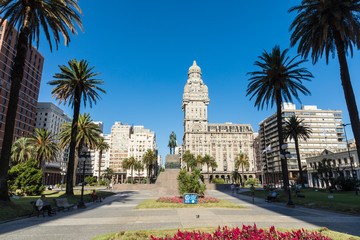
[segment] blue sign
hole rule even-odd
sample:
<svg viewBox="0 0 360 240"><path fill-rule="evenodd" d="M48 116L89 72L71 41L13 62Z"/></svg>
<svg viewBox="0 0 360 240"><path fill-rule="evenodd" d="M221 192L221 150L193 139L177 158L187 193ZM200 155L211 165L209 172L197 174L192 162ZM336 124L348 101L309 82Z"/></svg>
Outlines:
<svg viewBox="0 0 360 240"><path fill-rule="evenodd" d="M187 204L197 204L197 195L195 194L185 194L184 197L184 203Z"/></svg>

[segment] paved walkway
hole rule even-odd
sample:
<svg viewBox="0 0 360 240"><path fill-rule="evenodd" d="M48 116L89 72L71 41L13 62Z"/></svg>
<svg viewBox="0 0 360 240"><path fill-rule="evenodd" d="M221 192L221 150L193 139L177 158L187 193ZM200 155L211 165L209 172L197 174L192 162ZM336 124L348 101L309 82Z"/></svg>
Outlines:
<svg viewBox="0 0 360 240"><path fill-rule="evenodd" d="M60 213L52 217L34 217L5 223L0 225L0 239L24 239L28 240L65 239L91 239L98 235L126 230L154 229L165 229L195 227L239 226L256 223L260 227L268 227L272 226L288 228L306 228L310 229L324 226L330 229L360 236L360 217L304 208L298 206L294 209L285 208L283 203L267 203L262 199L256 199L255 204L250 203L250 198L242 195L233 195L229 192L210 191L210 195L231 201L246 206L247 210L221 209L180 209L136 210L132 209L145 199L153 198L150 192L127 191L119 193L113 196L106 198L104 202L92 204L86 209ZM196 219L196 215L201 216Z"/></svg>

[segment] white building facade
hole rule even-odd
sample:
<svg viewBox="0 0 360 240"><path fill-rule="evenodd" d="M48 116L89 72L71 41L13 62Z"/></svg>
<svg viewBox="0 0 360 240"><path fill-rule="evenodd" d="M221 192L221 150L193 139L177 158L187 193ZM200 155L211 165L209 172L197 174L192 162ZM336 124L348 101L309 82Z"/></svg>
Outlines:
<svg viewBox="0 0 360 240"><path fill-rule="evenodd" d="M184 112L184 131L182 149L182 154L188 150L196 156L199 155L203 156L207 154L214 158L218 166L214 171L215 178L223 178L226 182L230 182L230 175L232 171L236 170L234 165L236 156L240 153L245 153L248 157L250 165L245 171L245 178L255 177L254 147L253 149L254 132L250 124L234 124L230 123L218 124L208 124L207 107L210 101L208 94L208 88L201 78L202 73L200 68L194 60L193 66L189 67L187 83L184 88L182 109ZM206 167L203 167L202 172L207 172Z"/></svg>
<svg viewBox="0 0 360 240"><path fill-rule="evenodd" d="M157 155L156 135L155 133L148 129L143 126L131 126L127 124L123 124L120 122L115 122L111 130L110 141L109 168L113 168L115 175L115 183L124 183L126 179L131 176L131 170L125 170L122 165L123 161L127 158L134 157L136 160L141 161L147 150L150 149ZM144 171L133 171L133 177L139 181L147 177L147 172L145 167ZM156 167L158 167L161 160L162 159L157 156L157 162Z"/></svg>
<svg viewBox="0 0 360 240"><path fill-rule="evenodd" d="M312 133L308 139L299 139L299 144L300 156L303 170L306 170L306 157L320 154L325 149L342 149L346 148L346 144L344 141L344 129L342 125L342 112L337 110L324 110L320 109L315 105L305 105L300 108L302 109L296 109L296 105L291 103L284 103L282 106L282 122L284 128L286 120L292 116L295 116L304 121L303 124L311 129ZM278 141L277 122L276 114L273 115L265 119L259 124L260 128L259 132L260 140L260 149L265 178L265 183L278 183L282 178L281 162L279 156L280 153ZM294 140L288 139L284 141L289 145L287 151L289 151L292 157L288 158L289 180L299 180L299 170L298 166Z"/></svg>
<svg viewBox="0 0 360 240"><path fill-rule="evenodd" d="M48 102L38 102L36 112L35 124L35 128L44 129L48 130L52 133L55 138L61 132L61 126L66 123L72 121L72 119L64 113L64 111L52 103ZM45 167L51 169L61 168L62 179L66 171L69 154L69 149L67 148L64 150L60 150L56 157L53 161L47 162ZM46 173L44 177L47 177Z"/></svg>

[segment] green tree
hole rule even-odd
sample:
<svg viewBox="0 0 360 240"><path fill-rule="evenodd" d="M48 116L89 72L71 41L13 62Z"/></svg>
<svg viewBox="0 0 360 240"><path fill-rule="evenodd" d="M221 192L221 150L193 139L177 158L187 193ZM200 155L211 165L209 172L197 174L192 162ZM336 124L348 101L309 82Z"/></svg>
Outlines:
<svg viewBox="0 0 360 240"><path fill-rule="evenodd" d="M210 163L210 164L212 171L212 179L214 179L213 172L215 167L216 169L218 166L215 160Z"/></svg>
<svg viewBox="0 0 360 240"><path fill-rule="evenodd" d="M108 143L106 141L105 143L104 137L101 136L96 143L96 148L99 152L99 160L98 165L99 163L98 171L99 175L98 180L98 184L100 187L101 175L101 171L102 157L103 151L107 151L110 147Z"/></svg>
<svg viewBox="0 0 360 240"><path fill-rule="evenodd" d="M83 115L80 114L78 118L76 130L76 146L75 144L77 154L75 160L73 168L69 164L68 167L68 174L72 173L72 179L73 177L72 183L75 183L76 178L76 174L80 155L83 148L85 146L91 149L96 149L101 130L99 126L94 123L89 114L84 113ZM71 145L73 128L71 122L67 122L61 126L61 130L58 136L60 140L60 148L64 149L70 145ZM69 171L71 168L75 171ZM65 187L68 189L68 186Z"/></svg>
<svg viewBox="0 0 360 240"><path fill-rule="evenodd" d="M184 161L187 167L187 170L195 168L197 165L196 159L195 158L193 154L188 150L183 154L182 159L182 161Z"/></svg>
<svg viewBox="0 0 360 240"><path fill-rule="evenodd" d="M136 171L138 171L139 182L140 184L140 171L143 171L144 169L144 164L140 161L136 160L135 162L134 169Z"/></svg>
<svg viewBox="0 0 360 240"><path fill-rule="evenodd" d="M205 164L206 164L207 168L208 179L209 183L211 182L210 177L210 167L211 167L213 162L215 162L215 160L210 155L206 154L202 159L202 163Z"/></svg>
<svg viewBox="0 0 360 240"><path fill-rule="evenodd" d="M236 156L235 161L235 168L239 169L241 166L242 172L241 179L241 183L243 186L245 182L244 173L244 167L247 168L250 166L249 160L247 155L243 153L240 153Z"/></svg>
<svg viewBox="0 0 360 240"><path fill-rule="evenodd" d="M303 119L300 119L295 116L291 116L285 123L284 134L284 139L294 139L296 151L299 170L300 176L300 180L303 188L305 183L302 170L301 162L301 158L299 149L298 138L303 139L305 140L309 138L312 132L310 128L304 125L303 124Z"/></svg>
<svg viewBox="0 0 360 240"><path fill-rule="evenodd" d="M30 159L31 156L33 151L33 147L30 143L30 139L28 138L22 137L18 139L13 143L11 151L11 156L12 162L16 164L21 162L25 162Z"/></svg>
<svg viewBox="0 0 360 240"><path fill-rule="evenodd" d="M21 1L15 0L2 0L0 3L0 12L1 18L0 25L4 26L6 20L8 21L4 38L7 39L13 27L17 29L19 33L16 45L14 63L12 69L12 73L10 77L10 93L3 142L1 153L0 168L0 200L9 201L7 180L7 175L9 167L15 122L19 99L19 93L24 72L26 56L28 50L28 46L32 44L32 40L36 39L37 46L39 46L40 32L42 28L49 43L51 51L52 49L52 36L55 41L57 48L61 34L64 38L66 46L70 41L70 33L76 34L76 25L82 29L80 16L81 12L76 0L51 1L45 0L25 0Z"/></svg>
<svg viewBox="0 0 360 240"><path fill-rule="evenodd" d="M255 186L259 184L260 183L259 179L255 178L249 178L249 179L245 181L245 185L252 185L253 184Z"/></svg>
<svg viewBox="0 0 360 240"><path fill-rule="evenodd" d="M96 185L95 182L96 184L97 180L95 176L87 176L86 178L85 176L84 182L87 184L92 185Z"/></svg>
<svg viewBox="0 0 360 240"><path fill-rule="evenodd" d="M333 57L337 54L340 67L340 71L341 81L349 114L353 133L356 142L360 143L360 125L358 110L349 72L346 56L349 50L353 55L353 47L360 48L360 1L356 0L303 0L300 6L295 6L288 11L298 13L290 27L293 32L291 36L291 47L299 43L297 51L304 57L307 58L310 52L313 64L314 64L325 54L327 64L330 52ZM360 156L360 144L357 144L356 146L358 156Z"/></svg>
<svg viewBox="0 0 360 240"><path fill-rule="evenodd" d="M8 181L7 181L11 194L15 194L17 189L20 189L22 195L29 195L27 196L39 195L45 190L45 186L42 185L42 170L37 169L37 162L31 159L24 163L22 162L14 166L9 170L8 177Z"/></svg>
<svg viewBox="0 0 360 240"><path fill-rule="evenodd" d="M150 184L150 178L152 174L152 169L155 163L156 163L157 157L155 153L150 149L148 149L144 156L142 160L145 165L146 165L147 171L147 183Z"/></svg>
<svg viewBox="0 0 360 240"><path fill-rule="evenodd" d="M335 179L333 176L333 169L331 163L332 161L333 160L324 158L319 162L316 164L315 168L316 172L312 174L315 178L320 180L324 182L327 190L330 190L330 188L334 188L335 183Z"/></svg>
<svg viewBox="0 0 360 240"><path fill-rule="evenodd" d="M196 193L200 195L204 195L206 189L206 185L200 183L201 175L200 169L196 168L194 168L191 173L187 173L186 169L182 169L179 174L178 178L177 178L179 186L178 188L181 195L185 193Z"/></svg>
<svg viewBox="0 0 360 240"><path fill-rule="evenodd" d="M277 109L277 128L279 140L279 146L283 146L282 114L281 105L283 101L292 102L293 97L300 101L298 91L306 96L310 94L309 90L302 84L303 80L309 81L313 76L306 68L302 68L299 66L305 62L305 60L298 61L296 60L298 56L290 59L287 55L288 49L285 49L282 53L279 46L275 46L270 54L266 51L259 57L260 61L256 61L254 65L259 67L260 71L249 72L250 77L247 92L247 96L250 95L250 100L255 99L255 106L259 109L263 109L264 105L273 107L275 102ZM288 192L289 182L288 169L286 160L281 158L281 165L283 174L284 190Z"/></svg>
<svg viewBox="0 0 360 240"><path fill-rule="evenodd" d="M123 168L127 170L131 170L131 178L132 182L134 182L133 173L135 167L136 161L134 157L129 157L131 158L127 158L123 160L122 164Z"/></svg>
<svg viewBox="0 0 360 240"><path fill-rule="evenodd" d="M86 106L87 101L91 108L93 103L96 104L96 101L101 98L98 92L107 93L98 85L104 85L102 80L94 79L100 74L94 71L94 67L89 67L89 63L85 60L78 61L74 59L68 62L68 66L65 65L59 66L61 72L54 75L55 80L49 82L49 84L56 87L52 90L53 97L61 103L68 104L74 108L73 119L71 127L71 136L70 141L68 166L67 175L66 194L73 195L74 174L76 173L75 154L78 130L78 118L79 118L81 102Z"/></svg>
<svg viewBox="0 0 360 240"><path fill-rule="evenodd" d="M107 179L108 179L109 182L111 182L111 180L114 174L114 170L110 168L106 168L103 174L103 177Z"/></svg>
<svg viewBox="0 0 360 240"><path fill-rule="evenodd" d="M41 165L44 172L44 161L48 161L53 160L56 156L59 150L59 149L51 132L45 129L40 129L36 128L33 132L35 133L30 136L30 144L33 146L34 150L34 156L36 160L37 164L37 165L40 169Z"/></svg>
<svg viewBox="0 0 360 240"><path fill-rule="evenodd" d="M236 184L240 183L237 181L240 179L240 175L237 169L236 170L231 172L232 181Z"/></svg>

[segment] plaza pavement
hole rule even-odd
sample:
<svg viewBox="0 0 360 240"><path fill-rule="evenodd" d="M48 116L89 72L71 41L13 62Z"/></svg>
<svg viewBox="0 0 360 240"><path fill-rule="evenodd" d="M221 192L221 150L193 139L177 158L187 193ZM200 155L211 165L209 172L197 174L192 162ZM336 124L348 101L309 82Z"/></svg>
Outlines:
<svg viewBox="0 0 360 240"><path fill-rule="evenodd" d="M158 229L171 229L195 227L239 226L256 223L258 227L268 227L273 226L287 228L303 228L310 229L324 227L337 231L360 236L360 217L326 211L310 209L297 206L293 209L286 208L283 203L267 203L262 199L256 199L253 205L249 197L237 194L233 195L228 191L214 191L209 191L209 195L231 201L247 207L249 209L203 209L199 208L177 209L137 210L132 209L145 199L156 198L148 191L123 191L105 199L103 203L92 203L85 209L59 213L52 217L32 217L0 224L0 238L9 240L16 239L32 240L61 239L91 239L99 235L125 230Z"/></svg>

